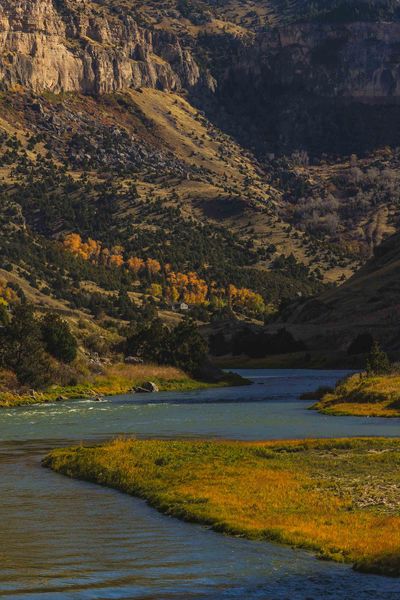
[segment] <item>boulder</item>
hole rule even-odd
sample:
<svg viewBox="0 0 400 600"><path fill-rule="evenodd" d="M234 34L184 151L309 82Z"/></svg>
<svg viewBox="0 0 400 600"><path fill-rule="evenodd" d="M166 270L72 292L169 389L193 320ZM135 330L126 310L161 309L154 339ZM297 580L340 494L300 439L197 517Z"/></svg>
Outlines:
<svg viewBox="0 0 400 600"><path fill-rule="evenodd" d="M149 381L144 383L140 386L134 387L134 391L138 393L152 393L159 392L159 388L158 387L154 382Z"/></svg>

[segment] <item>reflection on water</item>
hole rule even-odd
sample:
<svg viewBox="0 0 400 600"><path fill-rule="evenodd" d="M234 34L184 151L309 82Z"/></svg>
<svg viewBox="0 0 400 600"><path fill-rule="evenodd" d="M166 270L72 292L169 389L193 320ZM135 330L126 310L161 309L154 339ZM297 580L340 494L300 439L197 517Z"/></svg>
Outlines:
<svg viewBox="0 0 400 600"><path fill-rule="evenodd" d="M103 403L80 402L1 412L0 479L0 596L12 598L91 599L111 598L148 599L184 599L297 600L330 598L335 599L399 599L400 581L353 573L349 567L316 560L312 555L271 544L226 537L200 527L170 519L149 508L143 502L117 492L86 483L70 480L40 467L40 459L50 447L67 444L72 440L101 438L124 431L141 435L216 435L241 438L285 437L307 435L345 435L359 433L397 435L398 421L325 417L306 410L307 403L295 401L300 392L332 380L340 373L302 372L268 372L268 379L256 378L260 385L232 390L216 390L190 394L168 395L166 404L148 404L149 399L118 399Z"/></svg>

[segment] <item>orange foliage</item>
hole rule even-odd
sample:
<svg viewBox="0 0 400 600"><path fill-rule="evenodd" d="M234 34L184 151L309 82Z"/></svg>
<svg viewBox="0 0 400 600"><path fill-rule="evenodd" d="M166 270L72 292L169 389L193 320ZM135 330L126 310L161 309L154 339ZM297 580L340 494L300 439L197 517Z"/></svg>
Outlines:
<svg viewBox="0 0 400 600"><path fill-rule="evenodd" d="M150 276L153 276L158 274L161 271L161 267L160 262L154 259L148 258L146 261L146 268Z"/></svg>
<svg viewBox="0 0 400 600"><path fill-rule="evenodd" d="M180 300L188 304L204 304L207 302L208 288L207 282L197 276L196 272L191 272L187 274L170 272L168 276L168 284L166 290L166 297L171 303Z"/></svg>
<svg viewBox="0 0 400 600"><path fill-rule="evenodd" d="M139 272L143 269L144 265L144 263L143 259L136 257L132 257L127 260L127 265L130 271L136 276L137 276Z"/></svg>
<svg viewBox="0 0 400 600"><path fill-rule="evenodd" d="M75 233L69 233L65 238L63 244L65 248L74 254L76 254L81 257L85 260L90 260L97 263L102 250L101 243L89 238L87 242L83 242L81 236Z"/></svg>
<svg viewBox="0 0 400 600"><path fill-rule="evenodd" d="M226 289L219 287L217 283L213 281L209 285L194 272L184 273L172 271L171 265L167 263L163 268L167 281L164 291L159 283L153 282L148 289L148 293L158 298L164 297L166 301L173 304L179 300L190 305L204 305L210 302L215 306L223 306L228 302L232 307L255 313L262 313L265 309L265 304L261 295L246 288L238 288L231 284ZM125 266L137 277L144 268L151 279L159 275L162 269L160 261L148 257L146 261L138 257L131 257L125 262L123 257L124 247L115 245L111 250L102 246L100 242L90 239L85 243L78 233L70 233L65 238L63 243L65 248L71 252L87 260L120 268Z"/></svg>
<svg viewBox="0 0 400 600"><path fill-rule="evenodd" d="M118 267L122 267L124 264L124 260L122 256L117 254L113 255L111 255L109 259L109 263L114 266Z"/></svg>

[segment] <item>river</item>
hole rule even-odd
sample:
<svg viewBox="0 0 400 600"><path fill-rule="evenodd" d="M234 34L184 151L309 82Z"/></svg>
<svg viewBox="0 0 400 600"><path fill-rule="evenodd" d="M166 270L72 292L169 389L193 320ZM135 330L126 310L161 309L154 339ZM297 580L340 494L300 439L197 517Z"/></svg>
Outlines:
<svg viewBox="0 0 400 600"><path fill-rule="evenodd" d="M369 435L400 436L399 420L325 416L306 409L310 403L298 400L302 392L333 383L344 375L344 371L280 370L240 371L254 382L252 386L178 393L113 397L100 402L78 401L24 408L2 409L0 416L0 596L8 598L39 599L235 600L313 600L328 599L359 600L399 600L400 580L354 573L349 566L318 560L310 553L273 544L226 537L199 526L185 523L161 515L141 501L109 489L69 479L41 467L39 462L48 449L77 442L100 440L123 434L147 437L201 436L241 439L267 439Z"/></svg>

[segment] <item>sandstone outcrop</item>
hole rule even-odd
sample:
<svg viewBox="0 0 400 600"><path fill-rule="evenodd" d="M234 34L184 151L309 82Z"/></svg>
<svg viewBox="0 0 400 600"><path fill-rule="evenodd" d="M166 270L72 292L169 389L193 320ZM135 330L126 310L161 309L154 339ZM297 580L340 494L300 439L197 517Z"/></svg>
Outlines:
<svg viewBox="0 0 400 600"><path fill-rule="evenodd" d="M97 94L109 93L128 88L152 87L167 90L178 90L182 87L196 86L200 78L199 69L189 50L183 47L176 37L140 28L130 14L113 15L99 9L95 11L90 2L50 0L3 0L0 5L0 85L6 89L20 85L35 92L50 91L55 93L76 91L84 93Z"/></svg>

